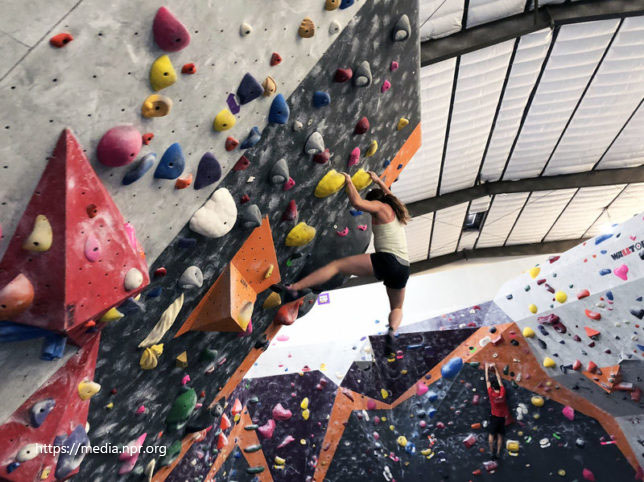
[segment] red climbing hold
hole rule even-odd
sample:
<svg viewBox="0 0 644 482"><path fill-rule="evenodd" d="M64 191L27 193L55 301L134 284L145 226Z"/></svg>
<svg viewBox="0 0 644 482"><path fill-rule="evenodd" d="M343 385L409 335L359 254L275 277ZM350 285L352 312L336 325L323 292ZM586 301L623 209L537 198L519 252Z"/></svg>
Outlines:
<svg viewBox="0 0 644 482"><path fill-rule="evenodd" d="M153 138L154 138L154 134L152 133L146 133L142 135L142 141L144 145L149 145Z"/></svg>
<svg viewBox="0 0 644 482"><path fill-rule="evenodd" d="M596 480L594 475L592 471L590 469L584 468L582 472L582 475L585 480L591 481L591 482Z"/></svg>
<svg viewBox="0 0 644 482"><path fill-rule="evenodd" d="M576 359L572 366L572 369L576 371L578 371L580 370L582 365L580 361Z"/></svg>
<svg viewBox="0 0 644 482"><path fill-rule="evenodd" d="M220 424L220 428L223 432L231 427L231 423L229 419L226 414L222 414Z"/></svg>
<svg viewBox="0 0 644 482"><path fill-rule="evenodd" d="M591 372L589 373L594 373L596 372L598 367L597 366L593 361L589 361L587 365L586 371Z"/></svg>
<svg viewBox="0 0 644 482"><path fill-rule="evenodd" d="M352 69L348 68L344 69L340 68L336 70L334 77L334 81L340 83L345 82L351 79L353 75Z"/></svg>
<svg viewBox="0 0 644 482"><path fill-rule="evenodd" d="M68 33L60 33L50 38L49 42L52 46L57 48L61 48L65 46L73 40L73 36Z"/></svg>
<svg viewBox="0 0 644 482"><path fill-rule="evenodd" d="M234 416L241 413L243 406L242 408L242 404L239 398L236 398L232 408L231 409L231 414Z"/></svg>
<svg viewBox="0 0 644 482"><path fill-rule="evenodd" d="M244 194L240 199L240 204L244 204L250 201L250 196L248 194Z"/></svg>
<svg viewBox="0 0 644 482"><path fill-rule="evenodd" d="M154 271L154 276L157 278L166 276L167 272L166 268L164 267L160 267Z"/></svg>
<svg viewBox="0 0 644 482"><path fill-rule="evenodd" d="M188 63L184 64L181 70L182 74L195 74L197 70L196 67L194 63Z"/></svg>
<svg viewBox="0 0 644 482"><path fill-rule="evenodd" d="M368 120L367 117L362 117L358 122L355 127L354 132L356 134L362 134L366 133L369 129L370 125Z"/></svg>
<svg viewBox="0 0 644 482"><path fill-rule="evenodd" d="M585 289L584 289L577 293L577 297L579 300L589 296L590 294L589 290Z"/></svg>
<svg viewBox="0 0 644 482"><path fill-rule="evenodd" d="M160 7L155 16L153 24L153 33L155 41L160 48L165 51L172 52L180 51L190 43L190 34L184 25L165 7Z"/></svg>
<svg viewBox="0 0 644 482"><path fill-rule="evenodd" d="M588 318L595 320L600 320L601 318L601 314L597 312L594 312L588 309L585 309L585 313Z"/></svg>
<svg viewBox="0 0 644 482"><path fill-rule="evenodd" d="M217 442L217 448L218 450L222 450L228 443L228 442L227 438L223 432L222 431L219 435Z"/></svg>
<svg viewBox="0 0 644 482"><path fill-rule="evenodd" d="M274 322L278 324L286 325L290 325L294 323L297 318L299 313L299 309L302 305L304 300L301 298L286 304L282 305L277 312L274 318Z"/></svg>
<svg viewBox="0 0 644 482"><path fill-rule="evenodd" d="M225 147L226 151L231 151L235 149L239 144L238 140L231 136L228 136L225 142Z"/></svg>
<svg viewBox="0 0 644 482"><path fill-rule="evenodd" d="M245 170L249 167L250 163L249 159L242 155L234 166L232 170L239 171Z"/></svg>
<svg viewBox="0 0 644 482"><path fill-rule="evenodd" d="M284 182L283 186L283 190L286 191L287 191L294 187L296 183L295 182L290 176L288 180Z"/></svg>
<svg viewBox="0 0 644 482"><path fill-rule="evenodd" d="M322 152L316 153L313 157L313 161L319 164L323 164L327 163L330 159L330 152L328 148L327 148Z"/></svg>
<svg viewBox="0 0 644 482"><path fill-rule="evenodd" d="M585 325L584 329L588 337L592 338L600 335L600 332L590 327L586 326Z"/></svg>
<svg viewBox="0 0 644 482"><path fill-rule="evenodd" d="M274 52L271 57L270 64L271 66L275 66L281 63L282 62L282 58L279 53Z"/></svg>
<svg viewBox="0 0 644 482"><path fill-rule="evenodd" d="M288 205L282 216L281 220L284 221L292 221L296 220L298 216L298 212L295 200L291 200Z"/></svg>
<svg viewBox="0 0 644 482"><path fill-rule="evenodd" d="M551 264L555 262L560 259L560 256L550 256L548 259L549 263Z"/></svg>

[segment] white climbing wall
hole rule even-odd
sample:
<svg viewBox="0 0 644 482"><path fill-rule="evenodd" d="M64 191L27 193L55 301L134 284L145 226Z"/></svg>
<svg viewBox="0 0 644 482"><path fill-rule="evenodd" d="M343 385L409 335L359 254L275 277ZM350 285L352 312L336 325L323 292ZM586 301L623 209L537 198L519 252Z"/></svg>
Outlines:
<svg viewBox="0 0 644 482"><path fill-rule="evenodd" d="M242 141L253 126L264 127L272 98L263 97L242 107L233 130L216 133L211 126L215 115L225 107L228 93L235 92L243 75L249 72L261 82L269 74L277 83L277 91L287 98L338 36L328 32L331 22L338 22L342 29L364 4L363 0L344 10L324 11L324 2L317 0L287 1L240 0L222 5L220 1L199 2L171 0L165 3L147 0L136 2L121 0L106 2L91 0L48 2L41 0L27 0L3 5L0 23L0 142L1 203L0 220L3 231L0 248L2 255L63 128L71 127L87 151L90 160L126 219L135 226L149 263L154 260L216 187L216 183L198 192L193 189L175 190L173 181L154 179L150 173L132 185L121 186L122 177L129 167L107 168L96 162L95 148L100 138L111 126L133 123L141 133L152 132L156 137L140 153L156 152L158 159L173 142L180 143L187 159L184 174L195 173L199 159L207 151L212 152L222 165L223 177L241 155L240 151L225 152L224 141L230 135ZM145 120L140 113L142 101L153 92L148 81L150 65L163 53L152 40L152 24L157 8L166 5L190 31L192 41L184 50L168 54L178 75L178 82L160 92L175 102L169 116ZM316 25L315 37L304 39L296 34L301 20L308 15ZM75 39L62 49L51 48L49 37L61 32L70 32ZM195 75L180 74L181 66L193 61L198 69ZM245 22L254 28L248 37L240 37L240 25ZM281 65L269 66L272 52L278 52L283 58Z"/></svg>

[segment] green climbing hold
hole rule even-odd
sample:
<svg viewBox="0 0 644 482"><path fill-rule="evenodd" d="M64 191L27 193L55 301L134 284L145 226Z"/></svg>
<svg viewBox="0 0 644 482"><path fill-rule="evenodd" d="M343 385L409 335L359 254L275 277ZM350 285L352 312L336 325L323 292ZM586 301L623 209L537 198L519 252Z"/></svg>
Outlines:
<svg viewBox="0 0 644 482"><path fill-rule="evenodd" d="M253 445L251 445L243 449L245 453L253 453L258 451L261 450L261 445L257 444Z"/></svg>
<svg viewBox="0 0 644 482"><path fill-rule="evenodd" d="M263 472L264 471L264 467L262 466L258 466L254 467L249 467L246 469L247 473L252 474L258 474Z"/></svg>
<svg viewBox="0 0 644 482"><path fill-rule="evenodd" d="M169 431L176 431L183 427L192 413L197 402L197 395L194 389L188 388L176 398L166 418L167 427Z"/></svg>
<svg viewBox="0 0 644 482"><path fill-rule="evenodd" d="M468 365L474 368L478 368L480 366L480 362L468 362Z"/></svg>
<svg viewBox="0 0 644 482"><path fill-rule="evenodd" d="M168 448L166 453L160 460L160 466L167 466L172 464L177 458L181 452L182 446L181 440L175 440Z"/></svg>
<svg viewBox="0 0 644 482"><path fill-rule="evenodd" d="M217 350L209 348L210 347L205 347L201 352L199 357L200 361L215 361L217 358L218 354Z"/></svg>
<svg viewBox="0 0 644 482"><path fill-rule="evenodd" d="M248 431L252 431L257 430L259 426L256 424L245 425L244 429Z"/></svg>

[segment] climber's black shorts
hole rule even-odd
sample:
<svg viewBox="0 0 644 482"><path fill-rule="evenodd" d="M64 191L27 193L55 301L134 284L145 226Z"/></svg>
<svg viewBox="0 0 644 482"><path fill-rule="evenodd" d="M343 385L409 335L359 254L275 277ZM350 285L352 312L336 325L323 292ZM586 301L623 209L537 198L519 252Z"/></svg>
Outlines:
<svg viewBox="0 0 644 482"><path fill-rule="evenodd" d="M396 289L400 289L405 288L410 274L410 267L401 263L394 254L384 252L378 252L370 254L375 277L379 280L384 281L384 285L389 288Z"/></svg>
<svg viewBox="0 0 644 482"><path fill-rule="evenodd" d="M501 435L505 435L505 417L498 417L491 414L489 422L488 430L491 435L495 435L499 434Z"/></svg>

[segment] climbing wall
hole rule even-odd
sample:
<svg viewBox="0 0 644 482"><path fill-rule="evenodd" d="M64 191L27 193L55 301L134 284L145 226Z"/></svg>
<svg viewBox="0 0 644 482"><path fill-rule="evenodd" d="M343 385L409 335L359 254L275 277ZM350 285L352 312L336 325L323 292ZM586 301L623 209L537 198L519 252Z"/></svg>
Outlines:
<svg viewBox="0 0 644 482"><path fill-rule="evenodd" d="M348 171L362 190L369 183L365 170L376 170L391 184L419 147L419 57L416 2L312 1L271 3L244 1L231 6L172 2L167 9L148 1L136 6L118 1L107 6L86 0L73 5L59 22L45 29L45 11L32 19L42 38L18 63L6 67L0 85L4 167L2 265L0 345L12 362L3 365L2 430L10 430L13 443L0 448L0 478L11 480L55 480L77 473L82 480L113 480L130 473L180 480L183 475L229 477L237 469L249 476L267 466L260 455L240 454L221 414L234 422L266 418L268 402L232 413L233 391L279 329L274 317L289 323L313 308L314 296L300 305L282 305L265 290L273 282L293 279L333 258L364 252L371 236L368 216L350 209L337 171ZM53 443L145 447L141 455L121 456L106 452L77 457L43 457L32 445ZM311 442L306 456L314 456L324 434L324 407L329 411L335 388L328 378L315 401L311 396L311 419L320 424L315 434L304 427L287 427ZM55 167L61 148L45 163L65 125L62 141L84 160L76 171ZM40 403L53 413L42 427L25 422ZM72 374L73 363L92 346L92 356L83 373ZM44 173L42 184L58 182L55 194L43 191L37 179ZM92 192L80 189L77 179L92 179ZM296 470L312 475L314 467L306 460ZM25 237L38 253L28 259ZM57 203L62 193L67 193L67 205ZM54 247L41 248L50 237ZM92 274L100 268L101 284ZM117 233L109 237L105 223ZM85 201L87 194L102 201Z"/></svg>

